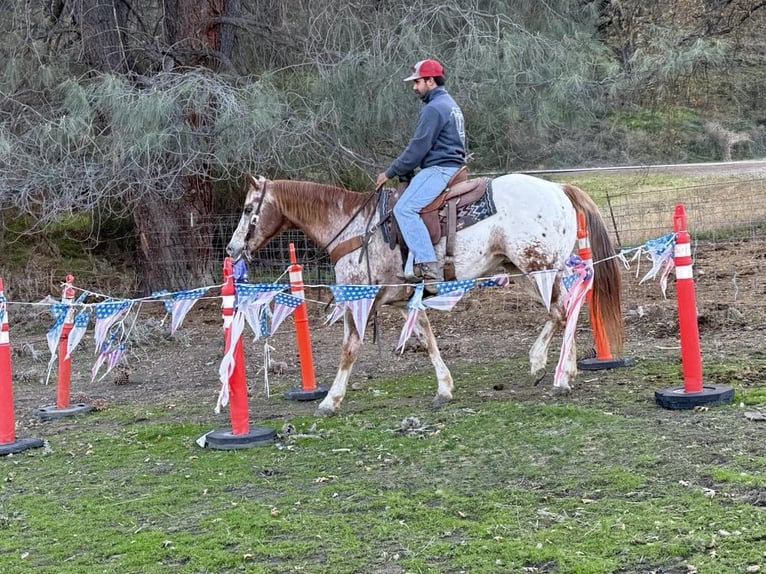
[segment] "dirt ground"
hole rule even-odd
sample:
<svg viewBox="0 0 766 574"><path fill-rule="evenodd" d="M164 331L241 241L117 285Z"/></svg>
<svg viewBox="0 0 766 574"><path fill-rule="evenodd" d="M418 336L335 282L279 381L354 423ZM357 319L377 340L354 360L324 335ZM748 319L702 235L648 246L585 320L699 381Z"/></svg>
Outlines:
<svg viewBox="0 0 766 574"><path fill-rule="evenodd" d="M211 424L225 426L229 415L213 413L218 391L218 369L222 356L223 342L219 299L212 298L193 307L175 338L167 338L167 322L149 306L144 306L134 328L133 345L127 357L130 370L127 384L117 384L114 371L100 381L91 382L90 370L94 361L92 333L87 333L72 361L71 404L82 402L100 408L123 404L163 405L176 410L179 420L210 420ZM716 356L744 357L763 354L764 308L762 301L766 287L762 278L766 244L760 241L695 245L695 281L699 318L700 345L704 359ZM525 357L542 324L542 309L527 298L517 285L472 290L451 312L428 311L444 360L451 367L512 357ZM663 298L658 281L638 282L650 265L646 262L623 273L623 307L628 335L623 356L638 360L662 353L677 357L679 346L677 301L672 276L668 284L667 297ZM284 390L301 387L301 371L292 319L288 319L269 341L274 369L268 375L271 397L265 395L263 366L264 340L245 344L251 415L253 421L311 415L317 403L283 400ZM11 342L13 351L14 395L19 433L29 426L39 426L32 414L33 409L56 404L57 387L55 366L49 384L44 384L49 356L45 336L51 320L40 314L35 318L11 308ZM427 355L411 342L402 354L393 352L404 321L398 311L390 310L379 315L377 342L372 343L373 325L369 325L361 355L352 375L349 395L366 387L372 380L432 370ZM342 333L342 325L322 326L329 309L318 301L309 305L314 368L318 385L330 385L336 370ZM521 376L505 385L520 399L539 400L552 392L550 374L538 386ZM585 353L593 346L586 312L581 313L577 350ZM581 372L572 393L573 398L598 391L583 383L590 375ZM549 355L549 371L556 365L561 338L555 337ZM400 397L417 409L429 407L421 397ZM308 295L327 301L326 291ZM473 382L455 379L457 388ZM340 412L350 412L345 402ZM756 375L753 385L761 384Z"/></svg>

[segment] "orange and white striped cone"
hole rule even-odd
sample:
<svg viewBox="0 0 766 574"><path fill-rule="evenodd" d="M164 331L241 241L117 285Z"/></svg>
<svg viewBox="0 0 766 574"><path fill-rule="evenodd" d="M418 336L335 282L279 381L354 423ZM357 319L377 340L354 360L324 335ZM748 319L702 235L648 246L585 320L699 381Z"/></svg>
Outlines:
<svg viewBox="0 0 766 574"><path fill-rule="evenodd" d="M93 409L92 405L85 403L70 404L71 374L71 356L67 357L69 336L74 324L74 310L73 305L75 293L73 286L74 275L68 274L62 289L61 302L68 306L58 344L58 358L57 397L56 404L39 407L33 411L34 416L44 421L90 413Z"/></svg>
<svg viewBox="0 0 766 574"><path fill-rule="evenodd" d="M236 290L234 279L232 259L228 257L224 259L223 276L224 282L221 288L223 325L224 331L224 354L232 353L234 364L230 375L224 384L228 385L227 394L232 429L212 430L198 440L198 444L215 449L226 450L243 449L273 443L277 432L270 427L253 426L249 425L249 415L245 363L242 338L238 337L236 341L232 341L232 328L235 311Z"/></svg>
<svg viewBox="0 0 766 574"><path fill-rule="evenodd" d="M705 405L730 403L733 399L733 389L727 385L702 384L702 368L697 317L696 295L693 277L690 236L687 230L685 207L681 204L676 204L674 214L674 228L676 239L674 258L676 277L676 288L684 386L666 388L655 392L655 400L660 406L670 409L691 409L698 406Z"/></svg>
<svg viewBox="0 0 766 574"><path fill-rule="evenodd" d="M296 331L297 346L301 368L301 387L287 390L284 394L285 398L293 400L306 401L324 398L330 390L326 387L320 387L316 386L313 358L305 297L304 285L302 275L302 266L298 264L294 244L289 243L290 260L291 264L289 270L291 292L294 296L304 300L295 309L293 313Z"/></svg>
<svg viewBox="0 0 766 574"><path fill-rule="evenodd" d="M7 305L4 294L4 287L2 278L0 278L0 455L13 454L31 448L43 446L43 440L31 438L17 439L15 432L14 401L13 396L11 353Z"/></svg>
<svg viewBox="0 0 766 574"><path fill-rule="evenodd" d="M591 288L586 295L588 304L591 329L593 334L596 356L583 359L577 362L578 369L590 371L612 369L616 368L634 366L636 360L625 357L613 357L600 312L593 304L593 292ZM578 211L578 229L577 233L578 241L578 255L587 265L593 268L592 252L584 213Z"/></svg>

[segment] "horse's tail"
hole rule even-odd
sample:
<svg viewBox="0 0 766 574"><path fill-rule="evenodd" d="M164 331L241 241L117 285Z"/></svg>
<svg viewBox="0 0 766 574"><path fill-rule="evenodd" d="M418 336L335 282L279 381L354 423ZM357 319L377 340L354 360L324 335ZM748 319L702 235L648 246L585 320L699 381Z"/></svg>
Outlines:
<svg viewBox="0 0 766 574"><path fill-rule="evenodd" d="M606 226L597 206L587 194L575 186L563 184L563 190L572 203L575 209L584 213L594 262L594 277L592 295L592 307L599 313L611 351L617 355L621 352L624 339L624 323L621 302L621 271L619 262L615 256L616 252L610 240Z"/></svg>

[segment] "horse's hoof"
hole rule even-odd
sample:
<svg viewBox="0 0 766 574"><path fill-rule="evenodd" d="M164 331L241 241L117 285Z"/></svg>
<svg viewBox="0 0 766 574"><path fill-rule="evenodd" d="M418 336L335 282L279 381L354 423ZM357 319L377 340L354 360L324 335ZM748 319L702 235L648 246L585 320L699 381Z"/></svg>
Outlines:
<svg viewBox="0 0 766 574"><path fill-rule="evenodd" d="M532 376L532 381L534 386L536 386L544 379L547 374L547 373L546 369L541 369L531 374L533 375Z"/></svg>
<svg viewBox="0 0 766 574"><path fill-rule="evenodd" d="M323 406L320 404L314 412L314 416L319 417L330 417L335 415L335 411L329 407Z"/></svg>
<svg viewBox="0 0 766 574"><path fill-rule="evenodd" d="M451 401L452 397L450 396L436 395L432 401L432 408L439 408L447 404Z"/></svg>

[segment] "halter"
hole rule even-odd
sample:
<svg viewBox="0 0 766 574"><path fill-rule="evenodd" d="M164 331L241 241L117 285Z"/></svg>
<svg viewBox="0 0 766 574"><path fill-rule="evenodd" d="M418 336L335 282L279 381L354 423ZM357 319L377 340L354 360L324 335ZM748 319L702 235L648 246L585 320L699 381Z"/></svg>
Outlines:
<svg viewBox="0 0 766 574"><path fill-rule="evenodd" d="M246 242L251 232L255 226L259 217L266 191L266 184L264 181L262 192L257 204L255 211L251 216L248 223L248 231L245 237Z"/></svg>

